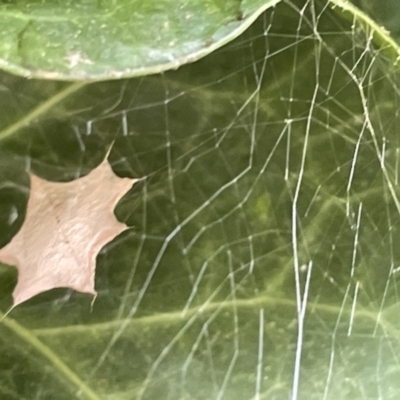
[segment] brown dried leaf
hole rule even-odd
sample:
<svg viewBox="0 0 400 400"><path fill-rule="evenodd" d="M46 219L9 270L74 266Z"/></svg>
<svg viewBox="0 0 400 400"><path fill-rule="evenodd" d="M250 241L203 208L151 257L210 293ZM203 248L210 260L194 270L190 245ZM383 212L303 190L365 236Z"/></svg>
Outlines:
<svg viewBox="0 0 400 400"><path fill-rule="evenodd" d="M0 250L0 261L18 267L18 281L13 293L14 307L40 293L55 288L64 287L95 295L94 280L96 257L103 246L127 228L125 224L118 221L112 211L120 199L138 179L119 178L113 172L106 156L102 163L87 175L71 182L49 182L30 173L31 185L25 220L20 230L6 246Z"/></svg>

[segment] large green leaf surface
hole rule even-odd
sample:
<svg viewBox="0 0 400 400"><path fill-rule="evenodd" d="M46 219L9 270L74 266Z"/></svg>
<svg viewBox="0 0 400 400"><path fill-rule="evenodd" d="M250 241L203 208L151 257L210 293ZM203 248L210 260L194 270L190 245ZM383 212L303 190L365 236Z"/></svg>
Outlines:
<svg viewBox="0 0 400 400"><path fill-rule="evenodd" d="M236 37L253 22L262 11L276 4L279 0L197 0L172 2L171 0L116 0L104 1L96 0L42 1L22 0L4 1L0 5L0 68L28 77L36 77L45 79L82 80L100 80L143 75L177 67L200 58Z"/></svg>
<svg viewBox="0 0 400 400"><path fill-rule="evenodd" d="M0 73L0 247L6 244L22 225L29 188L27 169L48 180L67 181L85 174L99 164L111 142L115 142L109 159L117 175L143 178L118 204L115 215L131 227L103 249L97 259L96 284L98 296L91 308L92 297L62 289L44 293L13 310L0 324L0 399L212 400L311 399L397 399L399 391L400 311L399 303L400 227L399 177L400 157L399 73L381 41L376 47L369 33L322 1L284 1L265 11L246 32L228 45L197 62L160 75L88 84L32 80ZM10 306L12 291L17 278L14 267L0 266L0 307L4 314Z"/></svg>

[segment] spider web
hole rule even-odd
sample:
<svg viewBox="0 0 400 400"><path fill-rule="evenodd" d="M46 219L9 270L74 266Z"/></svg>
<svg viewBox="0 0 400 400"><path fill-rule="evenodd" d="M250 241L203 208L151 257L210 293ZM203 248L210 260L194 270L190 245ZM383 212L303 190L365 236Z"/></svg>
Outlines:
<svg viewBox="0 0 400 400"><path fill-rule="evenodd" d="M351 21L345 21L322 1L285 1L264 13L252 27L234 42L200 61L162 75L86 85L31 81L1 74L1 127L17 126L17 132L2 143L0 194L1 245L5 245L21 226L28 190L26 167L49 180L70 180L86 173L99 163L112 140L116 140L109 160L119 176L142 177L115 210L118 217L132 227L107 246L98 257L95 286L99 294L91 312L89 296L58 289L42 295L17 308L1 327L0 391L2 399L55 399L174 399L394 399L398 397L399 349L398 275L400 270L398 178L400 155L398 134L400 81L387 49L375 47L371 36ZM16 272L4 267L0 270L2 310L7 310Z"/></svg>

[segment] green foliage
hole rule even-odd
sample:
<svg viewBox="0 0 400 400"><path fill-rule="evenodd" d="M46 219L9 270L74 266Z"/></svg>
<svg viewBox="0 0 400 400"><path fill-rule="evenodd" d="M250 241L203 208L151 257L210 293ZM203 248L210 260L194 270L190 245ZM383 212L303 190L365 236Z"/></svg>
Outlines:
<svg viewBox="0 0 400 400"><path fill-rule="evenodd" d="M8 71L28 77L47 79L74 80L96 80L115 79L161 72L201 58L236 37L247 28L262 11L276 4L279 0L248 0L242 4L237 0L198 0L171 2L170 0L112 0L108 1L98 0L41 1L23 0L13 0L0 3L0 67Z"/></svg>
<svg viewBox="0 0 400 400"><path fill-rule="evenodd" d="M94 83L28 80L2 72L0 81L0 247L6 243L22 224L28 192L27 167L48 180L70 180L91 170L101 161L110 143L115 140L110 160L119 176L144 177L119 203L115 214L132 228L103 249L98 257L96 287L99 294L91 310L91 297L59 289L40 295L16 309L0 323L0 399L196 400L327 399L398 399L399 347L398 266L400 262L400 209L398 181L400 139L398 133L400 80L392 55L397 51L396 45L380 31L371 38L372 22L357 10L356 23L337 7L333 11L326 1L284 1L265 11L245 32L229 44L198 61L159 75ZM0 305L3 312L9 307L16 274L12 268L0 267Z"/></svg>
<svg viewBox="0 0 400 400"><path fill-rule="evenodd" d="M352 4L353 3L371 16L376 21L381 25L385 27L391 34L394 37L399 41L400 37L400 3L396 0L387 0L380 2L373 0L352 0Z"/></svg>

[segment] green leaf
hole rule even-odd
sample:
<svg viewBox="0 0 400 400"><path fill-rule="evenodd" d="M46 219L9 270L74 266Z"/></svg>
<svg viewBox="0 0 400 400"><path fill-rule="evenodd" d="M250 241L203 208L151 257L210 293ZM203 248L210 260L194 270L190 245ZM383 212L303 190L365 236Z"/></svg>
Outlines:
<svg viewBox="0 0 400 400"><path fill-rule="evenodd" d="M49 180L69 180L86 173L99 163L113 140L110 162L119 176L143 177L116 207L116 216L132 227L103 249L98 258L96 276L97 298L91 310L91 296L59 289L40 295L12 311L0 324L0 399L211 400L312 399L397 399L400 343L399 326L400 205L399 176L400 156L399 71L394 62L399 49L381 28L348 2L284 1L265 11L240 37L199 61L159 75L94 83L29 80L1 72L0 78L0 247L8 242L22 224L28 192L27 168ZM3 265L0 270L0 308L5 313L9 307L17 272Z"/></svg>
<svg viewBox="0 0 400 400"><path fill-rule="evenodd" d="M373 0L352 0L352 4L353 3L375 19L376 22L385 27L398 42L400 42L400 3L396 0L386 0L383 2L377 2Z"/></svg>
<svg viewBox="0 0 400 400"><path fill-rule="evenodd" d="M123 0L101 1L93 0L45 1L37 2L30 0L4 1L0 6L0 67L7 71L28 77L65 80L101 80L137 76L160 72L194 61L208 54L238 36L266 9L278 3L281 0L248 0L242 3L237 0L203 0L171 2L170 0Z"/></svg>

